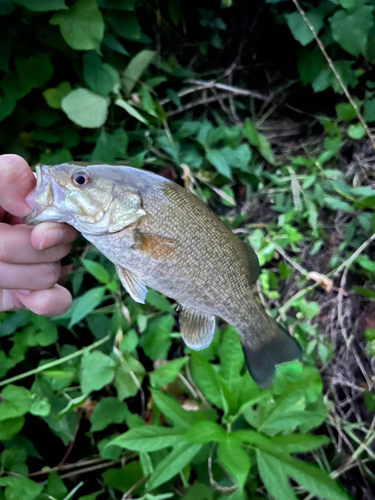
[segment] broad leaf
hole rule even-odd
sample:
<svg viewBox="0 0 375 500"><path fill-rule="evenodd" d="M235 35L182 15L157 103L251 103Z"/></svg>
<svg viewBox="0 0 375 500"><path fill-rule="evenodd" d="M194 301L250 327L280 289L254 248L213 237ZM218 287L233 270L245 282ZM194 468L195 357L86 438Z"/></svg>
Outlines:
<svg viewBox="0 0 375 500"><path fill-rule="evenodd" d="M149 480L147 484L147 489L150 491L163 484L181 471L185 466L191 462L191 461L201 448L201 445L187 443L183 440L178 444L177 444L167 456L159 462Z"/></svg>
<svg viewBox="0 0 375 500"><path fill-rule="evenodd" d="M113 423L120 424L124 422L129 413L127 405L123 402L116 398L110 397L100 399L99 403L95 407L93 412L91 416L91 432L99 431L105 429L109 425Z"/></svg>
<svg viewBox="0 0 375 500"><path fill-rule="evenodd" d="M373 6L358 4L354 10L346 11L342 9L338 10L329 20L331 25L332 35L333 39L347 52L355 56L359 56L360 53L364 53L366 46L369 31L373 25L373 15L372 17Z"/></svg>
<svg viewBox="0 0 375 500"><path fill-rule="evenodd" d="M109 101L108 99L83 88L76 88L62 100L61 107L71 121L85 128L99 128L104 124L107 118Z"/></svg>
<svg viewBox="0 0 375 500"><path fill-rule="evenodd" d="M123 73L122 84L126 93L130 95L135 85L138 81L146 69L155 57L156 51L144 50L135 55L131 60Z"/></svg>
<svg viewBox="0 0 375 500"><path fill-rule="evenodd" d="M136 427L110 441L109 445L115 445L127 449L140 452L153 452L170 446L174 446L184 440L185 429L176 427L167 428L154 425Z"/></svg>
<svg viewBox="0 0 375 500"><path fill-rule="evenodd" d="M250 469L250 460L248 454L243 450L240 442L235 438L230 433L225 441L220 441L218 447L218 455L221 463L230 473L235 478L240 490L242 490Z"/></svg>
<svg viewBox="0 0 375 500"><path fill-rule="evenodd" d="M102 41L104 33L104 22L100 11L95 0L79 0L71 6L68 11L55 14L50 20L50 24L60 26L61 33L67 44L75 50L85 50L98 49Z"/></svg>
<svg viewBox="0 0 375 500"><path fill-rule="evenodd" d="M99 390L112 381L115 373L115 363L112 358L99 351L94 351L90 352L86 350L82 357L81 366L81 373L80 377L81 383L81 388L83 393L88 393Z"/></svg>

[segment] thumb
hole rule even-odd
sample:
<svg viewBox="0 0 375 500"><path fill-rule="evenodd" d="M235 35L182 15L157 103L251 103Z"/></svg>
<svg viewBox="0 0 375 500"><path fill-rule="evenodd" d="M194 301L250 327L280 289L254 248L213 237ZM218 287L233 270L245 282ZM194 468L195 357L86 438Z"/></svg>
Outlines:
<svg viewBox="0 0 375 500"><path fill-rule="evenodd" d="M25 216L31 212L30 206L25 202L25 198L34 188L36 184L35 178L26 161L21 156L10 154L0 155L0 207L11 214L17 216Z"/></svg>

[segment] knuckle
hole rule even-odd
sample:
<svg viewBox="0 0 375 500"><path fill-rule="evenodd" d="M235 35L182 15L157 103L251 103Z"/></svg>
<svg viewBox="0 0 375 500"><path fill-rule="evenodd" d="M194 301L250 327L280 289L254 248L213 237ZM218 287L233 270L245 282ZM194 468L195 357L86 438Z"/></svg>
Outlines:
<svg viewBox="0 0 375 500"><path fill-rule="evenodd" d="M57 283L60 273L60 264L58 263L52 263L48 264L44 264L42 267L41 278L43 284L46 288L50 288Z"/></svg>
<svg viewBox="0 0 375 500"><path fill-rule="evenodd" d="M8 231L5 231L3 227L0 233L0 261L10 262L14 262L16 253L16 246L13 244L12 239L8 233Z"/></svg>

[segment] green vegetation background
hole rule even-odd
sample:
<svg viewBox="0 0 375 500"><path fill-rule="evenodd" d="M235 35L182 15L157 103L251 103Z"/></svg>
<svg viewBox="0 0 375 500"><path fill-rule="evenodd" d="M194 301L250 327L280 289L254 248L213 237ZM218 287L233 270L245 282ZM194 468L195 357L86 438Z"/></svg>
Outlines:
<svg viewBox="0 0 375 500"><path fill-rule="evenodd" d="M184 347L177 328L175 304L151 290L144 305L134 303L122 290L112 265L81 239L67 263L72 266L67 285L75 296L71 309L60 318L48 319L23 311L0 314L0 500L178 499L213 500L321 498L331 500L353 498L370 499L375 486L374 447L375 262L373 256L375 234L374 153L370 125L375 122L375 29L373 0L252 1L120 0L0 0L0 151L23 155L32 165L79 161L126 164L149 169L185 185L212 207L225 223L255 248L263 269L256 288L267 312L283 321L304 348L303 361L280 366L271 388L261 392L247 374L236 331L220 322L212 346L197 354Z"/></svg>

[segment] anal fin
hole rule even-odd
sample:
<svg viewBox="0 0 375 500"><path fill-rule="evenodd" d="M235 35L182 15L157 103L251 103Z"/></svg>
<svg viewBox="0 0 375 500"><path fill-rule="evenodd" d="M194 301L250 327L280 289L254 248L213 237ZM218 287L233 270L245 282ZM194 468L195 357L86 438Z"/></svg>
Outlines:
<svg viewBox="0 0 375 500"><path fill-rule="evenodd" d="M137 302L141 303L145 303L146 293L147 295L147 289L145 285L135 274L128 270L118 265L114 266L122 284L131 297Z"/></svg>
<svg viewBox="0 0 375 500"><path fill-rule="evenodd" d="M188 347L194 350L202 350L209 346L214 336L215 324L215 317L213 316L206 315L197 310L180 305L180 313L179 315L180 329L183 339Z"/></svg>

